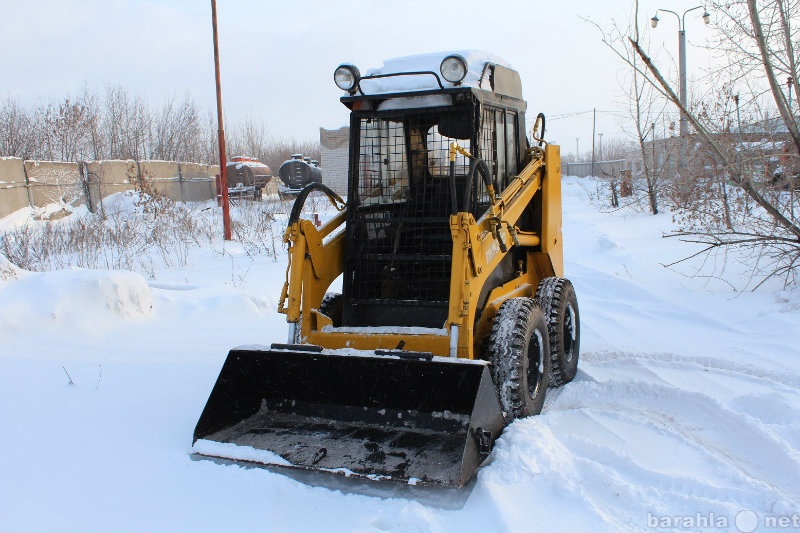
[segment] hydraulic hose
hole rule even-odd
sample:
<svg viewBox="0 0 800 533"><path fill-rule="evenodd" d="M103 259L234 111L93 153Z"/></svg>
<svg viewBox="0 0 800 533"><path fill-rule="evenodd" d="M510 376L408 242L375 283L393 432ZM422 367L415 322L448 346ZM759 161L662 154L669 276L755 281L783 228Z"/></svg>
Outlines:
<svg viewBox="0 0 800 533"><path fill-rule="evenodd" d="M467 177L463 205L463 211L468 213L471 209L471 191L475 173L476 171L480 173L488 192L496 190L492 182L490 170L486 162L481 159L475 158L471 163L469 172ZM492 194L491 202L494 203L494 198Z"/></svg>
<svg viewBox="0 0 800 533"><path fill-rule="evenodd" d="M341 212L344 208L345 202L340 196L324 184L317 182L311 182L303 188L296 198L291 211L288 224L290 226L298 221L306 200L310 193L315 190L319 190L325 193L334 207Z"/></svg>
<svg viewBox="0 0 800 533"><path fill-rule="evenodd" d="M455 159L451 158L449 165L449 185L451 197L451 214L455 215L458 211L457 206L457 197L455 177Z"/></svg>
<svg viewBox="0 0 800 533"><path fill-rule="evenodd" d="M534 140L538 141L539 147L542 147L544 143L545 133L545 116L543 112L538 113L534 127L534 133L533 131ZM537 127L536 126L541 123L541 129L539 137L535 137Z"/></svg>

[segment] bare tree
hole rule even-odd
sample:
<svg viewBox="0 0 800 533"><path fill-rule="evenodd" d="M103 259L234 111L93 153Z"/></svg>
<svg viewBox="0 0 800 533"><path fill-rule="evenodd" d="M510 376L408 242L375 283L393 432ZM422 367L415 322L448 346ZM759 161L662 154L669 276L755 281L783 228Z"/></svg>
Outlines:
<svg viewBox="0 0 800 533"><path fill-rule="evenodd" d="M629 109L635 130L634 135L636 146L641 158L643 168L641 173L645 182L645 192L648 207L652 214L659 214L659 197L661 182L661 172L656 171L658 165L655 152L656 122L661 122L666 101L658 101L657 95L640 71L639 65L641 61L631 46L627 46L626 34L632 33L636 39L640 39L638 20L638 2L635 2L633 20L629 27L624 29L615 24L608 33L592 21L587 21L596 26L601 33L603 42L623 61L632 66L629 84L625 89L629 98ZM616 184L612 182L612 197L616 198ZM625 147L628 149L616 155L624 157L631 147ZM662 149L658 155L663 159ZM652 148L648 153L647 147Z"/></svg>
<svg viewBox="0 0 800 533"><path fill-rule="evenodd" d="M128 159L141 160L149 157L148 145L151 138L151 128L152 120L150 111L140 97L131 97L122 87L116 86L107 87L105 101L105 111L102 123L102 129L107 142L108 149L106 157L113 159Z"/></svg>
<svg viewBox="0 0 800 533"><path fill-rule="evenodd" d="M798 40L791 26L798 23L797 0L766 0L760 8L754 0L738 0L714 5L723 23L719 39L728 57L729 71L717 71L717 80L726 80L715 85L716 99L706 96L687 106L682 104L671 84L653 62L634 26L625 41L604 39L622 60L666 101L675 105L685 114L696 136L692 146L703 145L703 150L693 150L690 173L688 202L680 205L676 215L679 228L674 234L688 241L705 244L704 253L738 246L750 259L755 286L772 277L780 277L787 283L795 282L800 264L800 202L795 190L796 163L791 167L789 183L778 187L769 174L777 146L784 146L783 162L796 161L800 145L795 116L789 104L788 91L795 88L796 74L793 67L797 63L792 43ZM744 136L738 115L735 132L731 127L731 102L735 96L737 116L743 100L752 105L763 104L767 96L773 100L785 141L755 141ZM777 77L783 73L793 76L785 92ZM750 115L756 115L756 109L749 109Z"/></svg>
<svg viewBox="0 0 800 533"><path fill-rule="evenodd" d="M199 161L218 164L220 159L219 152L217 121L216 113L210 110L206 114L203 124L202 145L199 149L201 154L198 158Z"/></svg>
<svg viewBox="0 0 800 533"><path fill-rule="evenodd" d="M800 151L800 133L796 119L789 108L787 97L777 79L777 72L780 70L796 78L797 73L794 68L795 62L787 14L784 10L783 1L779 0L767 3L767 7L759 10L755 0L747 0L749 18L752 25L754 38L758 48L765 75L777 108L793 140L798 151ZM761 18L764 14L771 15L771 11L778 11L779 15L778 30L774 31L773 27L762 25ZM771 46L768 42L769 36L766 32L781 34L784 38L785 47L776 44Z"/></svg>
<svg viewBox="0 0 800 533"><path fill-rule="evenodd" d="M100 159L104 156L105 150L105 145L101 129L102 111L97 94L84 87L83 91L80 98L87 110L87 116L84 125L85 125L88 142L87 150L84 156L88 159Z"/></svg>
<svg viewBox="0 0 800 533"><path fill-rule="evenodd" d="M32 120L30 114L15 98L7 97L0 106L0 155L5 155L26 158L33 150L32 133Z"/></svg>
<svg viewBox="0 0 800 533"><path fill-rule="evenodd" d="M84 92L79 98L73 100L68 97L62 102L56 105L48 105L44 113L44 119L47 130L47 144L50 154L49 159L65 161L76 161L84 159L92 153L92 131L96 129L97 111L93 106L93 102L88 92Z"/></svg>
<svg viewBox="0 0 800 533"><path fill-rule="evenodd" d="M118 86L108 86L101 96L85 88L76 98L69 97L27 108L10 96L0 103L0 154L40 160L127 159L139 160L154 159L216 163L218 159L216 119L212 112L203 113L188 93L182 100L172 96L155 112L139 97ZM229 153L258 157L277 173L280 164L296 152L318 160L320 155L319 142L271 137L265 122L250 118L241 123L230 122L228 134Z"/></svg>
<svg viewBox="0 0 800 533"><path fill-rule="evenodd" d="M647 139L655 147L655 118L653 114L653 109L656 104L651 88L640 74L637 67L638 57L634 54L630 56L634 66L632 70L632 83L633 99L631 103L631 109L635 124L637 144L641 154L643 167L643 175L645 179L648 204L652 214L658 214L659 188L659 177L655 170L656 164L655 157L649 158L647 152ZM640 38L638 19L638 1L634 9L633 33L638 42Z"/></svg>
<svg viewBox="0 0 800 533"><path fill-rule="evenodd" d="M191 160L196 158L200 155L202 143L201 141L202 129L199 109L188 93L182 102L177 102L174 96L164 104L160 113L154 114L153 119L154 128L153 143L150 150L151 158L167 160Z"/></svg>
<svg viewBox="0 0 800 533"><path fill-rule="evenodd" d="M229 130L232 150L231 154L257 157L262 161L268 150L269 139L268 130L265 121L258 121L252 117L249 118L239 123L233 123Z"/></svg>
<svg viewBox="0 0 800 533"><path fill-rule="evenodd" d="M706 251L724 247L738 246L750 250L759 250L754 257L754 272L762 277L762 281L774 276L782 276L787 283L795 281L800 262L800 226L795 215L794 198L789 205L779 194L764 194L756 182L731 160L719 142L691 111L684 107L672 88L644 51L635 40L631 39L631 43L666 96L681 108L719 166L728 170L728 177L761 208L762 212L753 214L742 229L732 229L709 226L697 229L693 228L677 233L691 240L707 245Z"/></svg>
<svg viewBox="0 0 800 533"><path fill-rule="evenodd" d="M795 43L800 42L800 0L767 0L759 5L755 0L716 1L712 5L718 16L719 37L711 46L722 53L720 66L712 75L723 73L742 96L741 105L745 113L764 114L759 119L765 123L777 119L783 126L793 147L788 150L794 173L798 171L797 156L800 151L800 134L797 114L790 105L792 92L797 96L800 89L797 66L798 57Z"/></svg>

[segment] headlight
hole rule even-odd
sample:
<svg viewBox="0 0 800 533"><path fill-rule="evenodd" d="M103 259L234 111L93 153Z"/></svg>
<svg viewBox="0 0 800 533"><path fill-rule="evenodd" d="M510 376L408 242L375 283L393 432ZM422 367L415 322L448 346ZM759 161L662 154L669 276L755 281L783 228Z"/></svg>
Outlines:
<svg viewBox="0 0 800 533"><path fill-rule="evenodd" d="M443 77L449 82L456 84L460 83L465 77L467 73L467 62L464 57L457 55L451 55L446 57L445 57L440 66L440 71Z"/></svg>
<svg viewBox="0 0 800 533"><path fill-rule="evenodd" d="M352 91L356 86L360 78L360 73L357 67L347 64L338 66L334 73L334 81L339 88L345 91Z"/></svg>

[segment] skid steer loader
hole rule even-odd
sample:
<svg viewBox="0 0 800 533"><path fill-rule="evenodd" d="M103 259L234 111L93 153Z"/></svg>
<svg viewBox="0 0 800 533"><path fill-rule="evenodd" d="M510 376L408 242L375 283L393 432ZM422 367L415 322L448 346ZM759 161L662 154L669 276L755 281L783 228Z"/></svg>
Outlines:
<svg viewBox="0 0 800 533"><path fill-rule="evenodd" d="M321 183L310 183L295 200L285 235L289 264L279 307L289 323L288 341L267 347L249 346L231 349L195 429L193 449L197 455L415 483L463 486L487 456L506 425L515 419L540 413L547 388L566 384L576 375L579 353L579 313L573 285L563 276L559 147L543 141L544 116L539 114L529 144L519 75L501 61L474 51L409 57L391 61L364 76L351 64L340 65L333 78L345 95L340 99L351 111L347 202ZM312 191L323 192L341 212L320 228L301 216L304 202ZM339 276L343 285L339 295L327 291Z"/></svg>

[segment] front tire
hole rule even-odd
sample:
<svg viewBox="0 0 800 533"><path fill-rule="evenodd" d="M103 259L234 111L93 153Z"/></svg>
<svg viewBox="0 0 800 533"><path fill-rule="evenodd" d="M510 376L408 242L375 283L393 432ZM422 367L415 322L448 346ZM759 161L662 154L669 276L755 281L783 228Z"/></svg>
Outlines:
<svg viewBox="0 0 800 533"><path fill-rule="evenodd" d="M542 409L549 382L550 364L547 323L543 312L536 300L529 298L511 298L502 304L495 318L489 341L488 358L492 365L491 372L498 396L507 424L518 418L539 414Z"/></svg>
<svg viewBox="0 0 800 533"><path fill-rule="evenodd" d="M541 280L536 292L536 297L542 304L548 327L551 364L550 386L555 387L561 386L572 381L577 372L580 341L580 318L576 296L573 286L567 278L549 277Z"/></svg>

